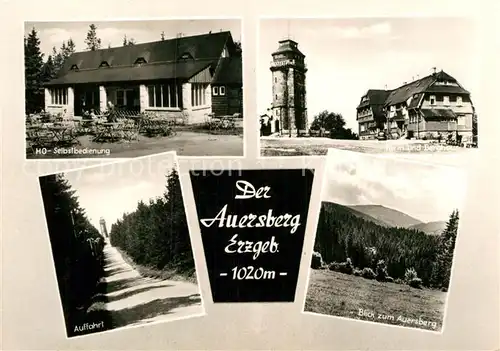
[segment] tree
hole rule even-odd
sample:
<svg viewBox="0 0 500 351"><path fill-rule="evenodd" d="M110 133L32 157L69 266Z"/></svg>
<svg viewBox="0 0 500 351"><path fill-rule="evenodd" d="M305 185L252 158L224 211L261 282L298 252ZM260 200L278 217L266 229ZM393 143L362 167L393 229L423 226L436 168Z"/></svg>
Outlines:
<svg viewBox="0 0 500 351"><path fill-rule="evenodd" d="M242 55L242 46L241 41L235 41L235 43L234 43L236 48L235 50L235 54L237 57L241 57Z"/></svg>
<svg viewBox="0 0 500 351"><path fill-rule="evenodd" d="M70 37L66 43L64 40L58 52L54 46L52 52L53 62L54 66L54 70L56 74L62 69L66 61L76 50L76 46L73 40Z"/></svg>
<svg viewBox="0 0 500 351"><path fill-rule="evenodd" d="M49 55L46 62L45 63L42 70L41 78L43 82L47 82L55 78L56 74L56 73L53 60L51 55Z"/></svg>
<svg viewBox="0 0 500 351"><path fill-rule="evenodd" d="M356 139L358 138L357 134L353 132L350 128L345 128L346 123L342 115L324 110L315 117L311 126L310 130L318 130L322 129L330 132L330 138L337 139Z"/></svg>
<svg viewBox="0 0 500 351"><path fill-rule="evenodd" d="M91 51L93 51L97 50L101 48L101 39L97 37L97 33L96 32L97 28L95 24L91 24L89 27L89 32L88 30L87 36L85 40L85 44L87 45L87 49Z"/></svg>
<svg viewBox="0 0 500 351"><path fill-rule="evenodd" d="M441 234L435 261L433 265L431 280L432 285L437 288L448 288L450 280L453 257L458 229L459 214L458 210L454 210L450 216L445 229L442 234Z"/></svg>
<svg viewBox="0 0 500 351"><path fill-rule="evenodd" d="M126 35L124 35L123 42L123 46L126 46L135 45L135 40L133 38L129 39L128 39Z"/></svg>
<svg viewBox="0 0 500 351"><path fill-rule="evenodd" d="M44 65L43 58L40 48L40 41L36 29L33 27L27 38L24 38L25 70L25 105L26 113L33 113L42 110L44 105L44 91L42 85L42 70Z"/></svg>
<svg viewBox="0 0 500 351"><path fill-rule="evenodd" d="M39 177L45 213L46 217L56 274L66 322L68 333L72 334L74 330L71 326L84 323L87 317L85 312L91 303L92 297L97 291L97 284L103 275L104 259L103 253L104 241L97 230L86 217L84 209L80 207L77 196L69 183L62 174Z"/></svg>
<svg viewBox="0 0 500 351"><path fill-rule="evenodd" d="M315 116L312 124L311 125L311 129L316 130L323 128L328 131L333 129L338 130L344 128L345 124L346 124L344 120L342 115L325 110Z"/></svg>

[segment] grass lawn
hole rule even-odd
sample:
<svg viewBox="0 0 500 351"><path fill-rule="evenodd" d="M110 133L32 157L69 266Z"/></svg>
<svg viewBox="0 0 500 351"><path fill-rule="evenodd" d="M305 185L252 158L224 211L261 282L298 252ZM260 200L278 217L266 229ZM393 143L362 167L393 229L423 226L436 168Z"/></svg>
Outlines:
<svg viewBox="0 0 500 351"><path fill-rule="evenodd" d="M441 332L444 315L444 307L447 293L435 290L421 289L415 289L408 286L394 283L384 283L359 277L326 270L311 270L311 274L306 298L305 311L328 315L402 326ZM360 316L360 308L365 312Z"/></svg>

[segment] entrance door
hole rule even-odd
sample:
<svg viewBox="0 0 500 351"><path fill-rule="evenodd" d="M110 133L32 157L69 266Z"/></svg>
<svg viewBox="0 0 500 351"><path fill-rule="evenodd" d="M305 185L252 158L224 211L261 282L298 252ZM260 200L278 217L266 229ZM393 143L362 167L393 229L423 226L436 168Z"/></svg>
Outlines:
<svg viewBox="0 0 500 351"><path fill-rule="evenodd" d="M126 100L126 106L127 110L132 110L135 108L134 103L135 95L133 90L126 90L126 97L125 102Z"/></svg>

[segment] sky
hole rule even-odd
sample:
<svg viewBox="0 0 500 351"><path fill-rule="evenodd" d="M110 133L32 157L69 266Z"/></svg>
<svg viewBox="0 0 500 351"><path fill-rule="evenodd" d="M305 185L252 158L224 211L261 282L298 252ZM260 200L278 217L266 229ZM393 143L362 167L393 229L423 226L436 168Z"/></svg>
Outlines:
<svg viewBox="0 0 500 351"><path fill-rule="evenodd" d="M456 78L463 87L471 92L471 96L480 116L480 107L474 99L479 93L479 82L480 56L477 51L481 44L478 38L479 29L473 19L451 18L412 17L408 18L285 19L263 19L260 24L257 78L257 82L260 89L257 97L259 114L264 114L272 101L272 80L269 65L272 59L271 53L277 49L279 40L290 38L298 42L298 48L305 54L308 71L306 75L306 96L309 121L322 110L329 110L343 115L348 127L357 132L356 107L368 89L393 89L413 79L421 78L432 73L432 67L443 70Z"/></svg>
<svg viewBox="0 0 500 351"><path fill-rule="evenodd" d="M102 48L107 48L109 43L112 47L122 46L124 35L129 39L133 38L136 43L143 43L161 40L161 33L164 32L166 39L175 38L178 33L182 33L186 36L208 33L209 31L216 32L230 30L234 41L241 41L241 21L237 19L197 19L195 20L166 20L134 21L60 22L25 22L25 36L27 36L34 26L39 35L41 51L45 54L44 59L51 53L54 46L59 49L64 41L72 38L76 45L76 51L83 51L86 47L84 41L86 37L90 24L94 23L97 27L97 35L101 40Z"/></svg>
<svg viewBox="0 0 500 351"><path fill-rule="evenodd" d="M79 199L80 206L84 208L91 223L99 229L99 221L102 216L105 220L109 232L112 224L122 217L125 212L129 213L135 210L139 201L149 202L149 199L162 196L165 191L166 181L166 176L175 165L173 152L150 157L133 159L133 160L94 167L69 172L65 172L65 177L71 185Z"/></svg>
<svg viewBox="0 0 500 351"><path fill-rule="evenodd" d="M323 185L322 200L343 205L364 205L371 204L380 205L397 210L424 222L439 221L447 221L455 208L460 211L463 207L467 189L466 174L462 168L423 163L394 158L384 158L368 154L350 152L339 150L331 150L328 155L326 169L326 178Z"/></svg>

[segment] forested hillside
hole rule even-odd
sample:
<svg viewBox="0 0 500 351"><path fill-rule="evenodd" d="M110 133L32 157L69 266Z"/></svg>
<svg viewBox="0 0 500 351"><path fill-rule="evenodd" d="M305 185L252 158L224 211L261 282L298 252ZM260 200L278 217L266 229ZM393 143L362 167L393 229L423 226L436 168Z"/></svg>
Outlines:
<svg viewBox="0 0 500 351"><path fill-rule="evenodd" d="M319 252L325 262L345 262L347 258L351 258L353 266L362 268L367 267L376 269L377 260L384 260L387 265L388 274L395 278L403 278L407 268L414 268L425 285L430 284L433 264L435 260L439 244L439 236L430 236L420 231L413 229L385 227L364 219L352 213L350 208L333 203L323 202L318 223L315 245L315 251Z"/></svg>
<svg viewBox="0 0 500 351"><path fill-rule="evenodd" d="M174 168L166 177L166 185L165 192L156 199L151 199L149 203L139 202L137 208L134 212L125 214L122 218L111 226L110 235L111 244L124 251L135 263L161 270L170 270L187 277L195 276L195 268L187 223L178 174Z"/></svg>
<svg viewBox="0 0 500 351"><path fill-rule="evenodd" d="M74 326L89 321L86 312L92 301L92 297L97 291L97 286L103 275L103 255L104 241L98 231L89 221L84 210L80 206L75 192L62 174L40 177L39 179L56 273L68 333L72 335Z"/></svg>

